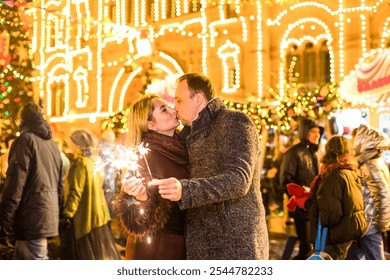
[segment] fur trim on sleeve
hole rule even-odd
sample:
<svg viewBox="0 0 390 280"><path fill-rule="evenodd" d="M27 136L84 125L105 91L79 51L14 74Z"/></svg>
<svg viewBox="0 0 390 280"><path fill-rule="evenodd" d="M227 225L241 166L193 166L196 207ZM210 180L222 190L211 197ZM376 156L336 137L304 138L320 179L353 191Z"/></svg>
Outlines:
<svg viewBox="0 0 390 280"><path fill-rule="evenodd" d="M152 235L164 228L165 225L168 220L170 213L170 201L161 198L156 187L148 189L149 200L145 201L137 201L135 198L124 193L119 194L114 204L114 209L118 216L123 229L128 233L133 235L138 238L148 235Z"/></svg>

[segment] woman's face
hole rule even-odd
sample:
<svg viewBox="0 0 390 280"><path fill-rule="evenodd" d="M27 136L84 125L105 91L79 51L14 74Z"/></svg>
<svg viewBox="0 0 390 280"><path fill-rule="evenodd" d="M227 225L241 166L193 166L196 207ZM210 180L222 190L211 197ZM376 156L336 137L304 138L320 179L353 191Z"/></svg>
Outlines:
<svg viewBox="0 0 390 280"><path fill-rule="evenodd" d="M68 148L73 154L77 154L81 153L81 150L80 149L73 141L69 140L68 143Z"/></svg>
<svg viewBox="0 0 390 280"><path fill-rule="evenodd" d="M167 102L159 98L153 99L154 109L152 116L152 121L148 121L148 129L156 131L160 133L172 136L175 130L179 126L179 122L177 118L176 111L172 108L168 106Z"/></svg>

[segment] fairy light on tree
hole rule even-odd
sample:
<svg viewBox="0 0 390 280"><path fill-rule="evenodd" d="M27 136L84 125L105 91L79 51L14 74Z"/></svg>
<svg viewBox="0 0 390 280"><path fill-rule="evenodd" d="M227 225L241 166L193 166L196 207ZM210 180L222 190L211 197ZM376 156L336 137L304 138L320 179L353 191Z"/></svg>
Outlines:
<svg viewBox="0 0 390 280"><path fill-rule="evenodd" d="M7 139L17 136L17 126L15 122L15 118L20 107L27 102L32 100L33 96L32 83L32 77L35 66L32 60L32 55L30 45L30 35L27 24L25 21L23 5L25 5L26 1L0 1L0 141L3 146Z"/></svg>

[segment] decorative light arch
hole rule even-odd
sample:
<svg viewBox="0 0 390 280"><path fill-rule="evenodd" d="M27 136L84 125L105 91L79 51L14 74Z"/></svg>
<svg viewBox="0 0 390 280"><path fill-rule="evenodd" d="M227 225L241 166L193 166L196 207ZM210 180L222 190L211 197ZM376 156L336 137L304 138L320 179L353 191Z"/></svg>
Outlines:
<svg viewBox="0 0 390 280"><path fill-rule="evenodd" d="M220 47L217 52L218 56L222 59L223 77L223 85L222 92L229 93L235 93L240 86L240 67L239 60L240 48L237 44L233 43L228 39L225 44ZM233 59L234 68L235 72L233 87L230 87L229 82L229 65L228 60Z"/></svg>
<svg viewBox="0 0 390 280"><path fill-rule="evenodd" d="M308 17L310 18L303 18L289 25L287 31L283 34L280 46L280 60L279 73L280 95L283 96L284 94L284 87L286 82L284 77L285 73L286 55L286 50L291 43L295 43L299 46L304 42L309 40L315 43L322 39L327 39L328 43L330 58L330 64L331 68L330 73L330 78L331 82L335 82L335 73L334 66L335 68L334 56L334 52L331 44L333 40L331 33L328 27L325 23L321 21L316 18ZM315 37L309 36L304 36L300 39L292 38L288 38L293 30L295 28L306 23L313 23L317 24L323 28L325 33L319 35Z"/></svg>
<svg viewBox="0 0 390 280"><path fill-rule="evenodd" d="M89 90L88 81L88 73L87 69L83 68L80 66L75 70L73 74L73 78L75 81L77 85L77 99L75 104L77 108L82 108L86 107L89 98L88 94Z"/></svg>
<svg viewBox="0 0 390 280"><path fill-rule="evenodd" d="M163 52L157 52L153 54L153 59L159 61L154 62L154 66L162 71L168 75L173 75L177 74L181 75L185 73L177 62L170 56ZM114 105L115 96L118 89L119 82L121 81L125 74L124 68L121 68L114 80L114 82L110 92L109 99L108 113L112 114L115 110ZM122 110L124 105L124 100L126 93L126 91L131 82L135 77L138 74L142 71L142 67L137 67L126 79L122 88L119 94L119 101L118 110ZM125 64L130 65L135 62L139 59L144 58L141 56L134 56L133 58L128 60Z"/></svg>

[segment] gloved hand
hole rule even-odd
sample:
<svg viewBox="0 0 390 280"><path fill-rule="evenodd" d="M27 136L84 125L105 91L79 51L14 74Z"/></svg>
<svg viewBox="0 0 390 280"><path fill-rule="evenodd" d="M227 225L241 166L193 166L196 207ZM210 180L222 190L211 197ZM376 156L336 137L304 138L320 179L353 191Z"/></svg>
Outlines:
<svg viewBox="0 0 390 280"><path fill-rule="evenodd" d="M65 216L60 219L59 228L60 232L69 228L71 224L71 219L69 217L65 217Z"/></svg>
<svg viewBox="0 0 390 280"><path fill-rule="evenodd" d="M291 197L287 203L286 205L288 209L291 213L295 211L297 206L300 208L305 209L305 203L308 199L310 196L310 192L305 190L303 187L297 184L293 183L288 183L287 186L288 193L292 196Z"/></svg>
<svg viewBox="0 0 390 280"><path fill-rule="evenodd" d="M10 248L14 247L14 243L13 232L12 227L8 227L0 226L0 245Z"/></svg>

